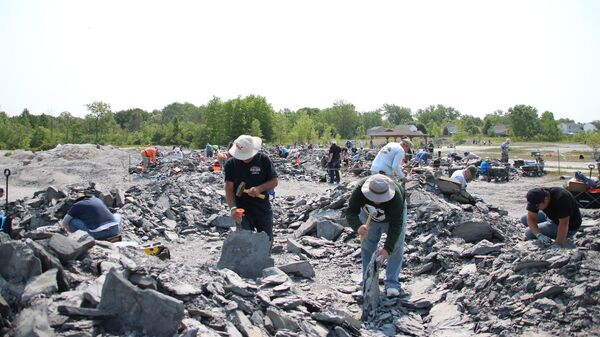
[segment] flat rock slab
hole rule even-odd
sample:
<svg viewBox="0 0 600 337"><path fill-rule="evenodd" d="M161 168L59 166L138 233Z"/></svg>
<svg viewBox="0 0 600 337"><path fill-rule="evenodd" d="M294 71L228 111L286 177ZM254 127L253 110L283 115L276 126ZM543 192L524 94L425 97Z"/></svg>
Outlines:
<svg viewBox="0 0 600 337"><path fill-rule="evenodd" d="M53 234L48 244L51 250L56 253L61 262L65 263L66 262L77 259L85 254L88 250L94 246L95 240L85 232L81 231L76 231L67 237L60 234Z"/></svg>
<svg viewBox="0 0 600 337"><path fill-rule="evenodd" d="M120 332L133 330L148 336L172 336L176 333L184 315L184 306L181 301L150 289L141 290L122 277L112 269L106 276L98 309L107 313L116 315L102 323L109 331Z"/></svg>
<svg viewBox="0 0 600 337"><path fill-rule="evenodd" d="M453 230L453 236L459 237L463 239L467 242L476 242L480 241L484 239L491 240L493 236L493 231L491 225L487 222L472 221L468 221L461 224Z"/></svg>
<svg viewBox="0 0 600 337"><path fill-rule="evenodd" d="M317 222L317 237L324 238L331 241L335 241L343 231L344 227L332 221L326 220Z"/></svg>
<svg viewBox="0 0 600 337"><path fill-rule="evenodd" d="M361 318L364 321L368 320L373 317L379 306L380 301L379 278L379 262L377 261L377 257L374 253L367 268L367 272L363 281L363 310Z"/></svg>
<svg viewBox="0 0 600 337"><path fill-rule="evenodd" d="M58 291L58 287L57 280L58 269L50 269L42 274L37 276L30 281L26 286L23 294L21 300L22 303L28 303L30 300L39 295L46 295L46 297Z"/></svg>
<svg viewBox="0 0 600 337"><path fill-rule="evenodd" d="M35 258L33 251L24 243L16 241L11 241L6 243L0 244L0 275L9 282L20 283L26 283L31 277L39 275L42 273L41 262L36 256Z"/></svg>
<svg viewBox="0 0 600 337"><path fill-rule="evenodd" d="M16 323L14 331L14 337L51 337L55 336L54 330L50 327L48 319L47 308L49 301L43 301L35 304L34 306L23 309L18 315L16 319Z"/></svg>
<svg viewBox="0 0 600 337"><path fill-rule="evenodd" d="M313 268L309 261L304 260L290 263L279 267L279 269L286 273L286 274L295 275L301 276L307 278L311 278L315 276L315 273Z"/></svg>
<svg viewBox="0 0 600 337"><path fill-rule="evenodd" d="M263 232L256 233L246 230L231 232L224 242L220 258L217 267L220 269L226 268L234 271L242 277L249 278L258 278L262 276L262 270L274 266L274 261L270 256L270 250L271 244L267 234Z"/></svg>

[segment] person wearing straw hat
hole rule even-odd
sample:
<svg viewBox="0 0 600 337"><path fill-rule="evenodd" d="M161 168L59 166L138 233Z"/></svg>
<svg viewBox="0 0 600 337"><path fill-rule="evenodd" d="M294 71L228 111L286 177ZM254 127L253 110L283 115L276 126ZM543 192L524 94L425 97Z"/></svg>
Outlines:
<svg viewBox="0 0 600 337"><path fill-rule="evenodd" d="M407 153L411 153L411 149L413 146L412 142L408 139L404 139L399 143L394 143L392 142L385 145L378 153L371 165L371 173L375 174L377 173L384 174L391 177L396 176L400 179L405 179L405 175L403 171L403 162Z"/></svg>
<svg viewBox="0 0 600 337"><path fill-rule="evenodd" d="M231 215L236 223L240 223L243 229L265 232L269 237L270 241L273 242L273 214L269 198L264 196L278 185L277 173L271 161L267 155L258 152L263 144L261 138L248 135L241 135L234 142L228 151L233 157L225 163L225 185L226 201ZM243 181L248 192L236 197L236 191ZM245 211L244 216L234 210L242 207Z"/></svg>
<svg viewBox="0 0 600 337"><path fill-rule="evenodd" d="M361 252L363 280L369 263L375 252L381 259L382 264L387 261L385 283L385 292L388 297L398 297L401 292L401 286L399 280L399 275L402 267L404 243L407 224L407 209L405 201L405 191L404 187L396 185L392 179L382 174L375 174L358 182L349 200L349 205L346 213L346 217L349 224L363 239L361 245ZM382 248L377 250L380 239L384 231L387 236Z"/></svg>

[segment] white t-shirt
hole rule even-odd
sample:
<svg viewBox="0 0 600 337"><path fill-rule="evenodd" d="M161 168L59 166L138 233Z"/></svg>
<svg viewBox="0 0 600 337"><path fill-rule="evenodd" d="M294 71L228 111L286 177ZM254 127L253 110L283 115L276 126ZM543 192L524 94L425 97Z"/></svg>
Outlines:
<svg viewBox="0 0 600 337"><path fill-rule="evenodd" d="M457 170L452 174L451 179L454 179L460 182L461 184L461 189L466 191L467 185L466 179L464 175L464 170Z"/></svg>
<svg viewBox="0 0 600 337"><path fill-rule="evenodd" d="M376 173L383 171L386 175L390 176L397 175L400 179L404 178L404 176L402 164L405 153L404 149L402 147L399 143L388 143L379 151L371 166L371 172Z"/></svg>

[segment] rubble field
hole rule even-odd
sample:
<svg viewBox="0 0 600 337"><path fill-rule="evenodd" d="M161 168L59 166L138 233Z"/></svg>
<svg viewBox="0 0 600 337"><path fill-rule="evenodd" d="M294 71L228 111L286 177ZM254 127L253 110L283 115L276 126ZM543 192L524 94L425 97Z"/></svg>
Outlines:
<svg viewBox="0 0 600 337"><path fill-rule="evenodd" d="M236 227L226 211L222 172L209 172L209 163L199 161L198 153L186 151L184 160L164 156L157 167L145 174L128 174L127 169L139 161L137 150L95 145L63 145L48 151L33 153L25 151L0 152L0 168L10 168L8 213L14 218L12 237L0 232L0 335L17 336L332 336L592 336L600 335L600 210L581 210L585 221L566 249L549 249L534 241L524 241L519 216L525 212L525 191L534 186L557 186L561 183L547 177L518 179L503 183L473 181L468 190L480 200L474 204L458 204L439 193L433 173L419 174L406 184L408 195L408 224L401 281L406 296L396 298L361 296L360 238L347 226L344 214L356 177L346 173L336 185L321 182L324 172L319 163L327 149L301 150L301 164L285 159L273 159L280 178L273 203L274 217L274 240L270 253L265 234L231 230ZM123 215L122 242L96 241L82 231L66 235L57 224L81 192L91 193L102 199L112 210ZM143 246L152 244L161 250L161 255L149 255ZM373 310L363 313L364 301L377 301ZM378 279L383 288L383 270ZM241 248L238 242L253 243Z"/></svg>

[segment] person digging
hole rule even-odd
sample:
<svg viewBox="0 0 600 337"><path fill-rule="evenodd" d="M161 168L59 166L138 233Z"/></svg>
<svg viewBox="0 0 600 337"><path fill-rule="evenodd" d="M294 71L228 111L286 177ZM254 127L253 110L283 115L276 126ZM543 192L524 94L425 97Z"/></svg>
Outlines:
<svg viewBox="0 0 600 337"><path fill-rule="evenodd" d="M451 200L456 201L463 204L475 204L477 200L469 193L466 191L467 183L472 181L476 177L478 170L474 165L471 165L466 168L462 170L457 170L452 174L451 178L461 183L461 188L459 192L453 193L450 197Z"/></svg>
<svg viewBox="0 0 600 337"><path fill-rule="evenodd" d="M571 193L562 187L552 187L550 188L535 188L528 191L526 197L528 203L526 209L528 213L521 217L521 222L526 228L524 231L525 237L529 240L538 240L544 245L552 245L555 238L555 247L562 247L566 240L574 235L580 227L582 222L582 217L577 202Z"/></svg>
<svg viewBox="0 0 600 337"><path fill-rule="evenodd" d="M231 217L243 229L265 232L269 237L269 241L273 242L273 215L271 204L265 194L278 185L277 173L269 157L259 152L263 141L258 137L254 137L247 135L240 135L228 151L233 157L225 163L225 188L226 200ZM244 209L244 213L235 211L239 208Z"/></svg>
<svg viewBox="0 0 600 337"><path fill-rule="evenodd" d="M349 200L349 205L346 213L346 217L349 224L363 239L361 243L362 274L364 282L368 266L373 254L377 254L383 265L387 260L385 283L385 292L388 297L398 297L402 292L399 277L402 266L404 245L407 223L407 209L405 201L405 191L403 187L395 184L393 180L382 174L375 174L358 182ZM388 233L382 249L377 249L381 237L384 232Z"/></svg>

